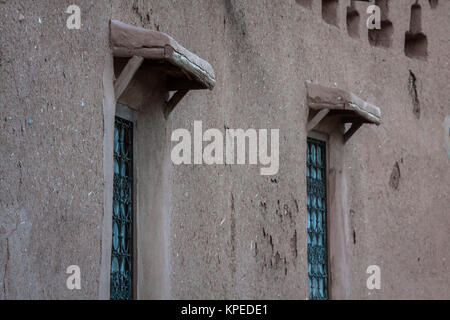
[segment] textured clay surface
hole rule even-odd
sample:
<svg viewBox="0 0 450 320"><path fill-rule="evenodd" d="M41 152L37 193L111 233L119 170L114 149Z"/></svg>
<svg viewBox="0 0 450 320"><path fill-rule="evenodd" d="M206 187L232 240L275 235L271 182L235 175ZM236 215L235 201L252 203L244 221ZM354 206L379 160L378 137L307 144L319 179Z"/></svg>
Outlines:
<svg viewBox="0 0 450 320"><path fill-rule="evenodd" d="M331 293L332 298L370 299L417 298L450 298L450 216L449 207L450 181L448 136L443 135L443 125L450 114L450 82L449 1L440 1L435 10L422 0L421 29L428 41L426 59L413 59L404 55L405 35L410 26L410 9L416 0L390 1L388 17L393 29L389 47L374 46L369 40L364 3L355 4L361 18L357 37L348 35L346 17L348 1L340 1L332 25L323 19L321 1L237 1L233 0L159 1L97 1L77 0L82 12L82 30L67 30L65 9L72 2L57 0L33 1L0 0L0 298L65 299L99 299L104 198L103 151L104 128L102 75L111 50L109 42L109 20L114 19L140 27L165 32L190 51L211 63L218 81L214 90L190 91L165 121L161 107L149 105L139 121L148 121L138 144L149 148L140 154L141 160L154 161L140 168L141 178L165 197L148 196L140 206L144 218L139 230L143 253L139 258L140 298L178 298L307 299L307 281L305 156L307 135L306 81L349 91L381 109L382 125L365 125L345 144L332 137L341 151L331 153L331 178L338 177L342 188L335 191L345 202L339 215L348 254L342 287ZM203 128L280 129L280 170L276 176L261 177L258 166L175 166L170 162L171 131L180 127L193 131L193 120L203 120ZM79 264L82 274L82 291L66 289L66 267ZM369 291L366 287L368 265L379 265L382 273L382 290ZM420 118L411 97L410 72L415 75L415 89L420 106ZM155 277L152 261L164 257L162 282ZM153 205L165 216L155 225L165 229L150 228ZM162 232L166 241L152 252L154 232Z"/></svg>

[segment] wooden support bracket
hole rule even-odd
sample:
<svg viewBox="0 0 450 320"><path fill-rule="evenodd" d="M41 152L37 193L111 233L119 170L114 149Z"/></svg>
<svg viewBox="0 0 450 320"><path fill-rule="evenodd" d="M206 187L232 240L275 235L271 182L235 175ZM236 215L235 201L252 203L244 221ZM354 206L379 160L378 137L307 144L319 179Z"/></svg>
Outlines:
<svg viewBox="0 0 450 320"><path fill-rule="evenodd" d="M321 110L307 123L307 130L308 132L314 129L326 116L330 111L331 110L326 108Z"/></svg>
<svg viewBox="0 0 450 320"><path fill-rule="evenodd" d="M351 137L363 124L363 122L354 122L350 128L344 133L344 143L346 143Z"/></svg>
<svg viewBox="0 0 450 320"><path fill-rule="evenodd" d="M115 95L116 100L118 100L128 86L137 71L142 64L144 60L144 58L139 56L133 56L128 62L127 64L116 81L114 85Z"/></svg>
<svg viewBox="0 0 450 320"><path fill-rule="evenodd" d="M165 118L167 119L170 114L176 106L189 91L190 90L178 90L172 97L169 101L166 102L164 113Z"/></svg>

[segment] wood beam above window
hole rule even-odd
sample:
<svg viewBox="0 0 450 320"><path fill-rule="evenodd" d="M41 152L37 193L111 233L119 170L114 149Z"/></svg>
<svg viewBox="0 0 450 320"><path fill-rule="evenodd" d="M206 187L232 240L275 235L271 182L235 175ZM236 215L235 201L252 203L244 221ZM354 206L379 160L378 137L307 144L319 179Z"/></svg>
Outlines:
<svg viewBox="0 0 450 320"><path fill-rule="evenodd" d="M115 83L115 95L117 101L122 95L126 96L125 91L130 92L131 82L144 72L153 72L158 78L161 77L161 83L166 91L175 91L177 92L170 101L167 101L165 111L166 118L186 94L189 90L213 89L216 83L214 71L212 67L209 63L183 47L171 37L164 33L128 25L119 21L112 20L110 25L111 33L110 35L114 58L118 59L125 58L130 58ZM139 75L135 74L139 71Z"/></svg>
<svg viewBox="0 0 450 320"><path fill-rule="evenodd" d="M381 121L381 112L379 108L369 103L364 101L353 93L341 89L335 88L325 87L317 84L307 83L307 104L313 116L307 125L307 131L312 130L324 119L328 117L336 117L345 123L352 123L351 127L344 135L345 142L364 124L371 124L380 125Z"/></svg>
<svg viewBox="0 0 450 320"><path fill-rule="evenodd" d="M191 86L193 90L198 89L213 89L216 84L214 70L210 64L182 46L171 37L164 33L128 25L116 20L111 20L111 40L114 57L123 58L130 58L134 56L138 56L142 57L146 60L156 63L159 69L167 69L168 77L172 85L177 84L185 88Z"/></svg>

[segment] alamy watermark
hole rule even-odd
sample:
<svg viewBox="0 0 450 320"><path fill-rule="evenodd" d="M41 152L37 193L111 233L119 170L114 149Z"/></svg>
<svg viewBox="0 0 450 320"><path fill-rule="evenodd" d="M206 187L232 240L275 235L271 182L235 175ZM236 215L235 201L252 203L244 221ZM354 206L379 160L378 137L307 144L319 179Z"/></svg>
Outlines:
<svg viewBox="0 0 450 320"><path fill-rule="evenodd" d="M225 129L225 139L223 132L217 129L209 129L203 132L202 121L194 121L194 128L193 137L187 129L177 129L173 131L171 138L171 142L178 142L173 148L171 154L172 162L176 165L186 164L229 165L237 164L242 165L247 164L246 160L248 159L248 164L253 165L259 164L266 167L260 168L260 175L274 175L278 173L279 167L279 129L270 129L270 154L268 142L269 138L267 129L248 129L244 131L243 129ZM203 148L204 142L209 143ZM193 153L192 150L192 142L193 144Z"/></svg>
<svg viewBox="0 0 450 320"><path fill-rule="evenodd" d="M73 29L77 30L81 29L81 10L79 6L75 5L71 5L66 9L66 13L70 15L66 21L66 25L69 30L73 30Z"/></svg>
<svg viewBox="0 0 450 320"><path fill-rule="evenodd" d="M367 289L372 290L376 289L379 290L381 289L381 270L379 266L375 265L371 265L367 268L366 273L370 275L366 282Z"/></svg>
<svg viewBox="0 0 450 320"><path fill-rule="evenodd" d="M66 8L66 13L70 15L66 21L66 25L69 30L81 30L81 10L79 6L72 4ZM381 29L381 8L377 5L373 4L368 6L366 11L369 16L367 20L366 25L369 30L377 29Z"/></svg>
<svg viewBox="0 0 450 320"><path fill-rule="evenodd" d="M69 290L81 290L81 270L79 266L75 265L71 265L66 269L66 273L71 275L67 278L66 283L66 285Z"/></svg>
<svg viewBox="0 0 450 320"><path fill-rule="evenodd" d="M366 12L370 15L367 20L366 25L369 30L377 29L381 29L381 10L379 6L375 5L369 5Z"/></svg>

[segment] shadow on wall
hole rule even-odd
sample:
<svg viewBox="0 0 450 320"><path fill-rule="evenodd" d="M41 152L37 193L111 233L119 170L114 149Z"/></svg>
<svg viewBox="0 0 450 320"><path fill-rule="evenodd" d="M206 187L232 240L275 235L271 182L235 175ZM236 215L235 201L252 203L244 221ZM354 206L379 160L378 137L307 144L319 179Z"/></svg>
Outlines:
<svg viewBox="0 0 450 320"><path fill-rule="evenodd" d="M312 6L312 0L296 0L296 4L297 3L303 6L304 7L309 8L309 10Z"/></svg>
<svg viewBox="0 0 450 320"><path fill-rule="evenodd" d="M438 2L440 1L436 0L429 0L430 7L433 9L434 9L438 6Z"/></svg>

